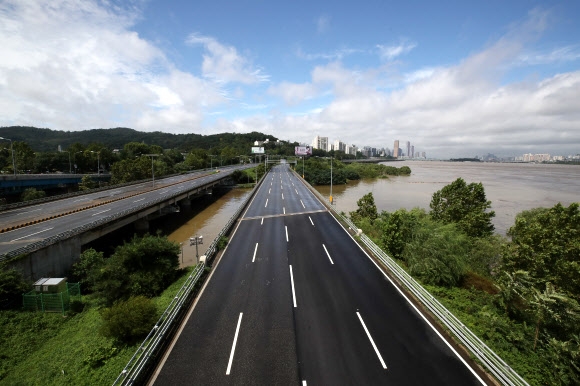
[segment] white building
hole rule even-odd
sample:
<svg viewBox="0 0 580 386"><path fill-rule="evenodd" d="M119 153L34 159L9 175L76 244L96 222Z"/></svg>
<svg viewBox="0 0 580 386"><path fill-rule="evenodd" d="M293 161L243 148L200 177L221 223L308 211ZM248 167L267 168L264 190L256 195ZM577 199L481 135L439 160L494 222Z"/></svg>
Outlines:
<svg viewBox="0 0 580 386"><path fill-rule="evenodd" d="M317 136L313 139L312 146L315 149L320 149L325 151L329 151L329 144L328 137L323 137Z"/></svg>

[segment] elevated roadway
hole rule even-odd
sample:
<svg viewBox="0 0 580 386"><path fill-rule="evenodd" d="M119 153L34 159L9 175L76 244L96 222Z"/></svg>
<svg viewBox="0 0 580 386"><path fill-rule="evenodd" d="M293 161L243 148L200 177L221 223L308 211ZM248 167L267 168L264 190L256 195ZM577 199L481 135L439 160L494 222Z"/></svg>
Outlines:
<svg viewBox="0 0 580 386"><path fill-rule="evenodd" d="M81 246L127 224L140 221L142 226L146 227L148 218L176 210L179 202L201 193L227 179L234 170L249 166L238 166L226 168L220 168L220 172L210 171L199 172L167 178L155 181L155 187L152 182L123 187L17 209L0 212L0 260L15 260L10 263L20 269L29 277L62 275L74 260L79 257Z"/></svg>
<svg viewBox="0 0 580 386"><path fill-rule="evenodd" d="M150 381L151 385L217 385L242 384L271 385L476 385L485 383L359 246L301 181L293 175L286 165L280 165L271 170L256 193L234 232L229 244Z"/></svg>

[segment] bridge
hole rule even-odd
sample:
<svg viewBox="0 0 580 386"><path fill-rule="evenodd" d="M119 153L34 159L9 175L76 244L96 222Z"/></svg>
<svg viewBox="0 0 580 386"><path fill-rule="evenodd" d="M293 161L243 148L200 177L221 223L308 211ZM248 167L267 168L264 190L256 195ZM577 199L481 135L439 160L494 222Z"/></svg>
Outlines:
<svg viewBox="0 0 580 386"><path fill-rule="evenodd" d="M150 385L300 384L305 385L390 384L469 385L486 384L487 380L454 347L355 241L351 233L343 228L327 209L287 165L280 165L273 168L264 179L238 222L228 246L214 268L199 296L191 308L150 381Z"/></svg>
<svg viewBox="0 0 580 386"><path fill-rule="evenodd" d="M99 190L91 194L79 195L64 199L4 211L0 212L0 261L9 261L10 265L22 271L26 277L34 278L62 276L78 258L83 245L128 224L134 223L138 229L147 229L150 219L179 210L179 205L188 205L190 199L209 191L215 186L228 179L233 171L252 166L242 165L213 170L196 172L138 184L119 187L107 190Z"/></svg>
<svg viewBox="0 0 580 386"><path fill-rule="evenodd" d="M76 187L81 181L84 175L82 174L19 174L15 175L0 175L0 195L3 196L18 194L22 193L26 188L34 188L42 190L71 187ZM89 174L92 180L98 182L107 182L111 179L111 174Z"/></svg>

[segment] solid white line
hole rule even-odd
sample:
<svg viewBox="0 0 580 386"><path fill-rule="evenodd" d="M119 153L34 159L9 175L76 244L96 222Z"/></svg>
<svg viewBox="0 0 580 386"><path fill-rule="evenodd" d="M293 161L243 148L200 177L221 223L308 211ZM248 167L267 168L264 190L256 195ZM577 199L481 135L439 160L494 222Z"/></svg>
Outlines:
<svg viewBox="0 0 580 386"><path fill-rule="evenodd" d="M314 225L314 224L310 216L309 215L309 219L312 225L313 227Z"/></svg>
<svg viewBox="0 0 580 386"><path fill-rule="evenodd" d="M258 247L258 243L256 243L256 244L253 256L252 262L256 261L255 260L256 255Z"/></svg>
<svg viewBox="0 0 580 386"><path fill-rule="evenodd" d="M267 198L265 205L265 207L267 207L268 201L268 200Z"/></svg>
<svg viewBox="0 0 580 386"><path fill-rule="evenodd" d="M11 242L17 241L25 238L31 236L47 231L52 229L55 227L51 227L46 229L45 229L41 231L36 232L22 237L11 240Z"/></svg>
<svg viewBox="0 0 580 386"><path fill-rule="evenodd" d="M112 209L108 209L101 211L93 214L92 216L93 216L104 213L111 210Z"/></svg>
<svg viewBox="0 0 580 386"><path fill-rule="evenodd" d="M384 369L388 369L380 353L365 324L359 312L356 312L357 315L369 339L375 351L375 352L379 359Z"/></svg>
<svg viewBox="0 0 580 386"><path fill-rule="evenodd" d="M294 308L298 307L297 306L295 291L294 284L292 268L291 264L289 267L290 271L291 284L292 288L293 304Z"/></svg>
<svg viewBox="0 0 580 386"><path fill-rule="evenodd" d="M332 265L333 264L334 264L332 259L331 258L331 257L324 244L322 244L325 251Z"/></svg>
<svg viewBox="0 0 580 386"><path fill-rule="evenodd" d="M240 313L236 330L233 342L230 356L229 361L226 372L226 375L229 375L230 373L231 368L235 351L238 336L242 318L243 314L244 313Z"/></svg>
<svg viewBox="0 0 580 386"><path fill-rule="evenodd" d="M287 226L285 226L286 238L287 242L289 242L288 233Z"/></svg>
<svg viewBox="0 0 580 386"><path fill-rule="evenodd" d="M300 201L302 205L304 209L305 207L305 206L303 202L302 201L301 199Z"/></svg>

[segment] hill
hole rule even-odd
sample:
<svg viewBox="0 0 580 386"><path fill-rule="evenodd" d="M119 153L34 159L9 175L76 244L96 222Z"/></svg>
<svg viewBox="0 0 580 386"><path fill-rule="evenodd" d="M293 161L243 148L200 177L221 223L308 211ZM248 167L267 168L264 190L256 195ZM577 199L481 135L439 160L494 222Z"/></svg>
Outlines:
<svg viewBox="0 0 580 386"><path fill-rule="evenodd" d="M62 131L43 128L20 126L13 126L9 127L0 127L0 137L9 138L13 141L20 141L25 142L36 152L47 152L56 151L59 145L64 149L75 143L86 145L93 143L100 143L111 149L122 148L128 142L141 142L151 145L158 145L165 149L177 149L185 152L195 148L208 149L212 147L235 146L241 144L245 147L257 140L264 140L277 141L276 137L257 132L245 133L224 133L211 135L191 134L175 134L159 132L141 132L128 128L95 129L82 131Z"/></svg>

